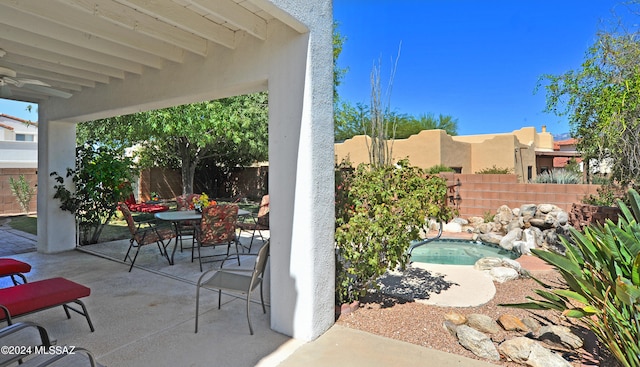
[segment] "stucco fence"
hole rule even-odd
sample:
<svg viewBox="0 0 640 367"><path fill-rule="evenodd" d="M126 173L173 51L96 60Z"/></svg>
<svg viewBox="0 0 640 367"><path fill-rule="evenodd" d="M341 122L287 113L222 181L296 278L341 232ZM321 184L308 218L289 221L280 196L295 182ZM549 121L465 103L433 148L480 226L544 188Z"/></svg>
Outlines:
<svg viewBox="0 0 640 367"><path fill-rule="evenodd" d="M0 216L23 214L24 213L18 202L16 197L12 193L10 186L10 178L18 179L21 174L25 176L25 179L29 182L31 186L35 188L37 183L37 170L34 168L0 168ZM35 212L37 206L36 201L36 195L34 195L30 201L29 212Z"/></svg>
<svg viewBox="0 0 640 367"><path fill-rule="evenodd" d="M446 178L453 191L453 196L459 196L458 209L461 217L466 218L473 216L483 216L487 213L494 214L501 205L506 205L511 208L518 208L525 204L553 204L570 213L573 203L580 203L583 198L591 194L596 194L600 185L582 184L550 184L518 183L518 175L508 174L451 174L440 174ZM460 186L453 186L459 182Z"/></svg>

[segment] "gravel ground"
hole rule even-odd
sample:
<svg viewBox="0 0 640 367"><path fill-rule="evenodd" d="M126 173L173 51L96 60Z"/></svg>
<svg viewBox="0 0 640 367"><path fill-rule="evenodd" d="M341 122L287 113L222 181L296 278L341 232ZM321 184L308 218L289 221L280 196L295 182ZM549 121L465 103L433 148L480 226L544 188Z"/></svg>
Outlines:
<svg viewBox="0 0 640 367"><path fill-rule="evenodd" d="M353 312L339 316L337 324L394 339L476 359L480 359L459 344L455 338L443 327L444 315L451 312L463 314L481 313L496 319L506 313L522 318L528 316L535 318L542 324L563 324L582 331L586 335L590 334L577 323L570 324L556 312L548 311L533 311L497 306L502 303L511 303L526 302L526 296L539 297L532 291L541 287L533 279L527 278L496 284L496 295L490 302L478 307L456 308L434 306L373 294L361 300L360 308ZM617 363L598 348L594 339L587 337L584 348L576 351L558 351L575 366L594 365L616 367ZM554 270L536 274L537 278L548 282L557 282L561 279ZM491 338L496 342L524 334L513 332L502 333ZM522 366L513 362L506 361L504 357L500 362L492 362L501 366Z"/></svg>

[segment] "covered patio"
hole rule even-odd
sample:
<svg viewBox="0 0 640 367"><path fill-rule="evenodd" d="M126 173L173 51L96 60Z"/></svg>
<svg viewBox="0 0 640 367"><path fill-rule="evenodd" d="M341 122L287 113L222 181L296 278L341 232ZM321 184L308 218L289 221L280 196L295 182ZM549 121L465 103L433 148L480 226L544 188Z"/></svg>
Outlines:
<svg viewBox="0 0 640 367"><path fill-rule="evenodd" d="M26 260L38 260L34 270L39 278L61 275L92 284L92 302L113 306L103 315L96 315L96 324L113 329L108 335L119 339L131 334L156 346L159 358L179 358L170 352L177 333L184 333L182 339L195 342L180 347L193 348L193 358L211 359L206 348L196 348L199 339L227 343L229 330L203 328L204 334L195 336L190 330L191 294L178 280L148 274L130 277L110 263L96 269L86 255L75 251L74 217L59 209L59 202L53 199L53 182L48 173L63 172L74 165L75 125L80 122L265 90L269 92L269 147L271 214L271 303L268 330L256 321L256 332L278 333L304 341L316 339L334 323L333 186L332 60L332 4L330 0L158 0L153 2L136 0L52 1L27 0L0 3L0 70L2 97L37 104L39 125L38 180L38 253L21 255ZM71 332L60 338L60 342L87 346L98 352L108 344L95 334ZM114 303L125 291L163 297L156 304ZM113 365L137 365L133 363L119 364L116 358L136 358L137 345L133 341L114 352ZM158 322L139 322L139 314L151 311L157 311ZM62 321L59 327L82 331L84 326ZM250 339L242 340L229 349L237 351ZM278 345L264 345L263 354ZM153 347L150 354L138 358L156 358ZM256 336L251 341L259 344L262 339ZM172 364L181 366L181 358Z"/></svg>

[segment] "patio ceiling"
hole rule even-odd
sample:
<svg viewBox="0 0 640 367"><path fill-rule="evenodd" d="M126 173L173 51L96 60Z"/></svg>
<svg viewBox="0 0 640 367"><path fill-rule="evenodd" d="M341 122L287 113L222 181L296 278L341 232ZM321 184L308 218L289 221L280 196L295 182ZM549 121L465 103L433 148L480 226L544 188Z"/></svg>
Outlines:
<svg viewBox="0 0 640 367"><path fill-rule="evenodd" d="M0 98L37 103L52 97L68 98L99 85L107 85L115 80L124 80L134 75L141 75L150 70L160 70L170 64L181 64L189 54L207 59L220 46L234 51L239 31L262 42L267 39L267 24L274 18L303 33L304 26L267 0L35 0L0 0Z"/></svg>

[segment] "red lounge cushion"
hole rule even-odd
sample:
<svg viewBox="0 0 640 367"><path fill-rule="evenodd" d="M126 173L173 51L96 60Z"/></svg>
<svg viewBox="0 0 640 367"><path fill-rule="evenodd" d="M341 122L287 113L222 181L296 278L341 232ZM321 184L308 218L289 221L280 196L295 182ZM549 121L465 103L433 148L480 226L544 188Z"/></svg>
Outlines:
<svg viewBox="0 0 640 367"><path fill-rule="evenodd" d="M57 278L52 278L14 286L8 288L0 289L0 304L7 307L12 317L42 309L64 304L90 295L91 290L87 287L61 277ZM0 317L4 318L4 315L0 311Z"/></svg>
<svg viewBox="0 0 640 367"><path fill-rule="evenodd" d="M7 258L0 258L0 276L6 275L10 275L20 273L26 273L30 272L31 268L29 264L16 260Z"/></svg>

